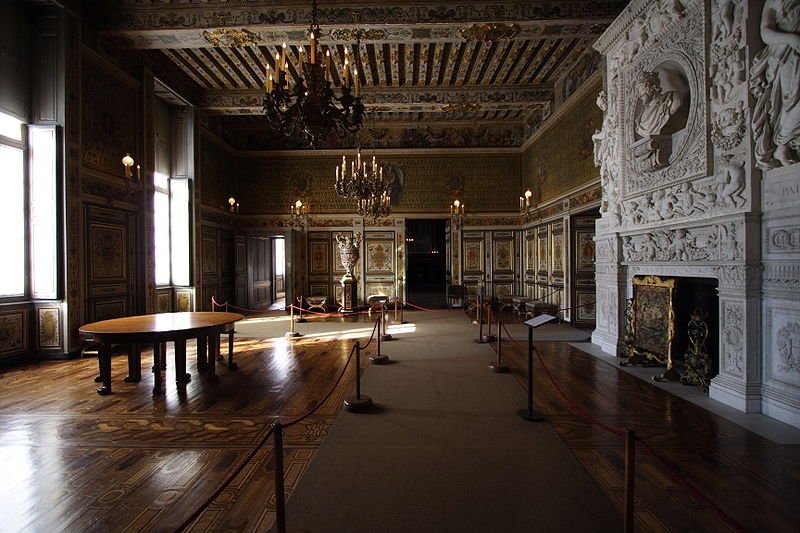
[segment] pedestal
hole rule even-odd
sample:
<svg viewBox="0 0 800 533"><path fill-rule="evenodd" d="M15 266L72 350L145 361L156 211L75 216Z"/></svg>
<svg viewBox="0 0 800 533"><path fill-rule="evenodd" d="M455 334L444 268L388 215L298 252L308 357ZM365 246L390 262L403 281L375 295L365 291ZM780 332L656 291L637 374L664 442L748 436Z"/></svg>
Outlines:
<svg viewBox="0 0 800 533"><path fill-rule="evenodd" d="M340 309L340 312L351 313L356 311L357 293L357 281L353 275L346 274L341 278L342 292L342 301Z"/></svg>

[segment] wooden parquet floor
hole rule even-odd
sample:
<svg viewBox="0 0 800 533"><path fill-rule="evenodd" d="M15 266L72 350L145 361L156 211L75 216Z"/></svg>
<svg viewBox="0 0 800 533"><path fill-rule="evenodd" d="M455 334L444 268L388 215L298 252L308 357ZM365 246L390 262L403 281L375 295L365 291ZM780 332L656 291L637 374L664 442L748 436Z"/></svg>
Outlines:
<svg viewBox="0 0 800 533"><path fill-rule="evenodd" d="M237 372L219 364L216 382L201 376L189 365L194 378L182 393L175 385L172 363L167 367L165 396L153 398L149 353L143 355L143 381L137 384L122 383L127 372L125 356L112 357L113 395L95 395L96 360L91 358L27 365L0 372L0 506L2 531L173 531L199 509L251 452L255 455L217 498L205 507L189 531L266 531L273 525L275 503L271 444L256 448L274 421L287 422L307 412L326 395L340 375L353 342L318 338L297 341L236 339ZM553 376L572 401L609 426L632 428L696 488L744 528L756 531L796 531L800 520L800 447L775 444L635 378L564 343L537 343ZM623 445L619 437L606 433L572 412L536 363L535 374L536 405L609 498L609 503L622 513ZM714 531L737 530L714 513L711 505L684 489L656 460L641 452L637 456L636 524L639 531ZM315 414L285 433L285 484L289 495L323 441L346 396L352 393L352 371ZM526 352L506 342L503 355L524 388ZM190 342L188 361L195 360Z"/></svg>

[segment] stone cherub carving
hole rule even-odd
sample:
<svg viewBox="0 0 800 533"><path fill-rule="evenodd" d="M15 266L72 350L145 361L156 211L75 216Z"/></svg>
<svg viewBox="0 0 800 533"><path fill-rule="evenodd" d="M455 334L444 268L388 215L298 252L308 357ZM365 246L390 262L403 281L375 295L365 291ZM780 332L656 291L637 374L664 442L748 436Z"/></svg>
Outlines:
<svg viewBox="0 0 800 533"><path fill-rule="evenodd" d="M762 169L770 169L779 166L787 166L800 161L800 3L796 0L767 0L763 7L760 27L761 37L767 46L755 56L751 70L750 89L756 100L752 120L755 145L756 165Z"/></svg>

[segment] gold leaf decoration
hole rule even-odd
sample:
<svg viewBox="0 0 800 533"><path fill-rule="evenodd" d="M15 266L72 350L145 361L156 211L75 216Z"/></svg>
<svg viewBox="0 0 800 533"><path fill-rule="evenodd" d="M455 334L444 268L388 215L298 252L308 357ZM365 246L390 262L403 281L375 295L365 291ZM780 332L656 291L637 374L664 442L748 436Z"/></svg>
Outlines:
<svg viewBox="0 0 800 533"><path fill-rule="evenodd" d="M386 31L381 29L368 29L355 28L351 29L336 29L331 32L332 37L337 40L349 41L360 40L382 40L386 38Z"/></svg>
<svg viewBox="0 0 800 533"><path fill-rule="evenodd" d="M261 34L244 29L239 30L233 29L218 29L211 31L203 31L202 36L211 45L217 47L221 46L232 47L241 47L246 45L255 44L261 40Z"/></svg>

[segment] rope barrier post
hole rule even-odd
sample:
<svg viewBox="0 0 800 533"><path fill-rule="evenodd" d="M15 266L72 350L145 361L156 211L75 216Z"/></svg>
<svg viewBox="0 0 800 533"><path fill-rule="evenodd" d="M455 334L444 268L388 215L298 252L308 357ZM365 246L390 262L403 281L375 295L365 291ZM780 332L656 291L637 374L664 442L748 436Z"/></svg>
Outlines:
<svg viewBox="0 0 800 533"><path fill-rule="evenodd" d="M382 332L381 340L386 341L390 341L394 340L393 336L386 332L386 319L385 317L387 313L386 307L383 304L381 307L381 318L380 316L381 324L380 328Z"/></svg>
<svg viewBox="0 0 800 533"><path fill-rule="evenodd" d="M389 356L381 354L381 340L383 336L381 333L383 320L381 316L377 322L377 345L376 354L369 359L371 363L380 365L383 364L387 364L389 361Z"/></svg>
<svg viewBox="0 0 800 533"><path fill-rule="evenodd" d="M497 339L497 337L491 333L491 328L493 317L490 306L488 309L488 318L487 320L488 330L487 334L482 337L482 342L487 343L495 342Z"/></svg>
<svg viewBox="0 0 800 533"><path fill-rule="evenodd" d="M350 412L366 412L373 404L371 397L365 395L361 395L360 374L360 355L361 349L360 342L357 340L355 347L356 352L355 369L356 394L345 399L344 404L344 409Z"/></svg>
<svg viewBox="0 0 800 533"><path fill-rule="evenodd" d="M299 305L299 315L295 322L300 323L304 323L308 321L303 317L303 296L301 295L297 298Z"/></svg>
<svg viewBox="0 0 800 533"><path fill-rule="evenodd" d="M286 533L285 508L284 473L283 462L282 427L281 423L273 423L274 435L274 445L273 449L274 463L276 512L276 529L278 533Z"/></svg>
<svg viewBox="0 0 800 533"><path fill-rule="evenodd" d="M625 494L624 492L625 501L624 533L632 533L634 530L634 490L635 468L635 444L636 436L634 431L627 428L625 438L625 468L624 473L625 481Z"/></svg>
<svg viewBox="0 0 800 533"><path fill-rule="evenodd" d="M517 415L520 419L528 421L540 421L544 420L544 416L533 408L533 334L533 327L529 327L528 336L528 405L527 409L522 409L517 412Z"/></svg>
<svg viewBox="0 0 800 533"><path fill-rule="evenodd" d="M294 307L295 305L290 305L290 331L286 332L285 336L288 338L296 338L301 336L301 334L295 331Z"/></svg>
<svg viewBox="0 0 800 533"><path fill-rule="evenodd" d="M489 368L492 372L499 373L505 373L509 372L509 367L502 363L502 332L501 330L502 326L502 322L498 322L497 349L497 360L488 364Z"/></svg>

